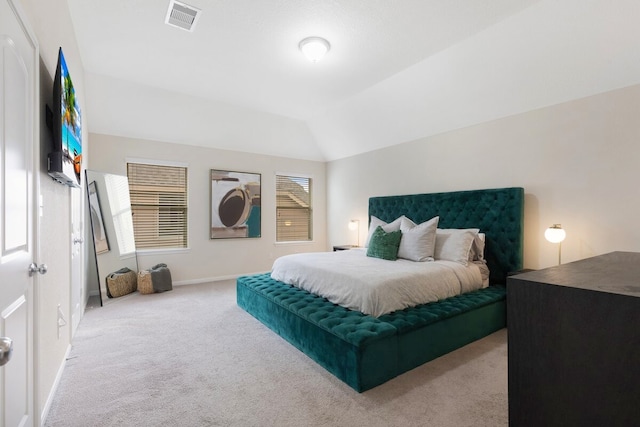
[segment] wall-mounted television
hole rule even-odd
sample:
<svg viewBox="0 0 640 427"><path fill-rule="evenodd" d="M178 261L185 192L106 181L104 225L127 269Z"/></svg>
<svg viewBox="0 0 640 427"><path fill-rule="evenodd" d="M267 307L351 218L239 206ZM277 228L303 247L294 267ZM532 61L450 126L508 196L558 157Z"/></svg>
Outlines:
<svg viewBox="0 0 640 427"><path fill-rule="evenodd" d="M82 143L81 111L77 101L76 94L68 69L62 49L60 47L53 87L52 129L53 133L53 150L48 156L48 173L56 180L64 184L75 187L80 187L81 181Z"/></svg>

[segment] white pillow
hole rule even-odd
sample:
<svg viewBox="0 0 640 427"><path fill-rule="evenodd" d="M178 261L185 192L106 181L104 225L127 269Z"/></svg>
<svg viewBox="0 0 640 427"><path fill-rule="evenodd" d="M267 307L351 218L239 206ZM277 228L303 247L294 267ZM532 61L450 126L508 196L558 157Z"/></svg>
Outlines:
<svg viewBox="0 0 640 427"><path fill-rule="evenodd" d="M434 256L436 260L445 260L457 262L466 266L468 263L470 250L475 238L480 229L438 229L436 236L436 243Z"/></svg>
<svg viewBox="0 0 640 427"><path fill-rule="evenodd" d="M417 262L428 261L433 261L436 239L436 231L439 217L437 216L416 226L413 221L406 217L402 217L400 228L402 235L398 252L398 258L402 258Z"/></svg>
<svg viewBox="0 0 640 427"><path fill-rule="evenodd" d="M378 226L381 226L386 233L400 230L400 224L404 215L389 223L387 223L374 216L371 216L371 219L367 239L366 237L365 247L368 247L372 235Z"/></svg>

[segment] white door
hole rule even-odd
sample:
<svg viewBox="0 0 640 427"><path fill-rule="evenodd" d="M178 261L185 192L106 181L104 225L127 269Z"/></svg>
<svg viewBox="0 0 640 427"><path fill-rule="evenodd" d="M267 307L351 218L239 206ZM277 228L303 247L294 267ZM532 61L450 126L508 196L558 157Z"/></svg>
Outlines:
<svg viewBox="0 0 640 427"><path fill-rule="evenodd" d="M70 200L72 241L71 248L71 317L72 322L70 330L72 339L81 319L83 313L85 294L85 287L83 283L83 248L83 208L82 188L72 188Z"/></svg>
<svg viewBox="0 0 640 427"><path fill-rule="evenodd" d="M36 255L35 237L34 190L37 178L34 174L34 161L38 135L36 126L37 74L38 47L35 39L24 24L23 14L12 0L0 0L0 207L0 336L13 339L13 354L8 363L0 368L0 427L29 426L34 424L34 386L33 356L34 332L33 292L35 277L31 277L28 270Z"/></svg>

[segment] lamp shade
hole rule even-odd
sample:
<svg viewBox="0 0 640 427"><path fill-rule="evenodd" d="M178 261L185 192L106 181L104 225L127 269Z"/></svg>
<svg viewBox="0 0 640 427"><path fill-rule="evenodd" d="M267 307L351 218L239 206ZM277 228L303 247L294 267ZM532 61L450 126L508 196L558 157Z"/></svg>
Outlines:
<svg viewBox="0 0 640 427"><path fill-rule="evenodd" d="M349 221L348 228L353 231L356 230L357 230L357 245L355 246L359 246L359 234L360 236L359 223L360 221L357 219L353 219Z"/></svg>
<svg viewBox="0 0 640 427"><path fill-rule="evenodd" d="M299 48L305 56L308 59L313 62L317 62L324 57L324 56L330 49L330 45L328 41L320 37L309 37L302 40L299 44Z"/></svg>
<svg viewBox="0 0 640 427"><path fill-rule="evenodd" d="M552 243L560 243L564 240L566 236L566 232L562 228L560 224L555 224L550 227L545 231L544 235L547 240Z"/></svg>

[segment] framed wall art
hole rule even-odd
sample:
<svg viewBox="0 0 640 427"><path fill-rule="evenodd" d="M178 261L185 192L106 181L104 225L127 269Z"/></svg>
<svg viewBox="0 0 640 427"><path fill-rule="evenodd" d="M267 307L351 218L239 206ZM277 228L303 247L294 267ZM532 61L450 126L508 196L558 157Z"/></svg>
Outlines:
<svg viewBox="0 0 640 427"><path fill-rule="evenodd" d="M261 175L257 173L238 172L212 169L210 175L210 239L245 238L261 238Z"/></svg>

